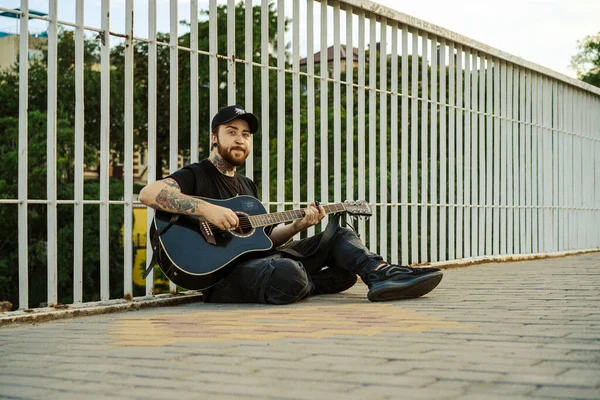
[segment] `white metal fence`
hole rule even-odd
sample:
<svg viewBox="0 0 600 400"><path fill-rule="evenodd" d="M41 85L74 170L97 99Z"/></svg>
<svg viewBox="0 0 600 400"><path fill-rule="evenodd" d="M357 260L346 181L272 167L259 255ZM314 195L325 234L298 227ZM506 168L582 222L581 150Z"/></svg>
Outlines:
<svg viewBox="0 0 600 400"><path fill-rule="evenodd" d="M189 58L189 151L192 163L207 154L209 118L200 118L200 109L214 116L219 106L238 102L261 117L261 128L254 141L253 156L248 159L244 172L258 183L262 202L277 209L298 208L316 199L322 202L359 198L369 200L376 213L367 223L359 222L359 231L370 248L396 263L421 263L576 251L600 248L600 90L405 14L362 0L316 2L312 0L278 1L269 8L269 0L208 2L208 49L199 48L197 0L190 1L189 47L180 45L178 2L171 0L169 10L170 42L157 41L157 1L148 1L147 37L134 37L134 0L127 0L125 15L109 14L109 0L102 0L101 27L84 26L84 0L76 1L76 21L57 21L58 0L50 0L48 17L28 15L28 0L21 0L20 53L23 60L28 54L28 16L48 22L47 97L47 199L28 199L28 64L21 63L19 71L19 184L17 198L0 199L0 207L18 208L18 248L9 249L19 253L19 309L29 308L28 211L33 204L47 204L47 303L57 305L58 204L72 204L74 229L72 275L73 303L83 302L84 205L96 205L100 209L99 254L100 301L109 300L109 207L124 207L123 293L126 298L132 295L132 234L134 126L135 88L134 43L147 43L147 114L148 182L156 175L157 119L157 53L161 47L169 48L170 126L169 170L177 169L178 142L181 88L178 67L182 54ZM74 199L58 199L56 189L57 83L57 26L74 29L75 55ZM84 84L84 34L100 34L101 113L100 138L100 193L97 199L84 199ZM110 113L111 42L115 37L125 41L123 140L118 146L111 142ZM109 151L115 148L124 155L124 199L109 200ZM227 46L218 47L219 6L225 6ZM236 27L244 27L244 54L236 54ZM198 83L201 64L210 66L207 89ZM111 32L111 21L125 19L125 35ZM153 294L153 274L146 280L146 294ZM208 89L208 103L199 103L200 91ZM269 15L276 15L275 33L269 23ZM244 19L236 18L235 8L244 9ZM290 48L270 41L270 32L278 43L291 43ZM344 45L346 58L340 57Z"/></svg>

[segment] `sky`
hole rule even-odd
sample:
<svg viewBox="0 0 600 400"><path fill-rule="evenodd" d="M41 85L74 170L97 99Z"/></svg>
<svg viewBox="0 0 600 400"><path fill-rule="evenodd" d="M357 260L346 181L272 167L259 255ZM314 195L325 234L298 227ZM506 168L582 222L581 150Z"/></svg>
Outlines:
<svg viewBox="0 0 600 400"><path fill-rule="evenodd" d="M574 78L576 72L570 68L571 57L577 53L577 42L586 36L600 33L600 0L504 0L500 1L478 0L431 0L421 1L409 0L378 0L377 3L452 31L505 52ZM134 35L147 38L147 0L136 0L135 5ZM125 0L111 0L111 31L124 32ZM85 0L85 25L100 27L100 0ZM58 13L60 20L75 22L75 0L59 0ZM169 30L169 0L158 0L158 29L165 32ZM189 20L189 0L178 0L178 20ZM29 0L31 9L48 12L48 0ZM15 30L16 21L0 17L0 30ZM19 8L20 0L0 0L0 8ZM45 31L45 23L41 21L30 22L31 30ZM208 0L198 0L200 9L208 9ZM285 0L286 13L291 12L292 0ZM302 35L301 54L305 56L305 35ZM315 33L315 48L318 49L318 33ZM315 13L318 17L319 3L315 2ZM226 4L227 0L219 0L219 4ZM342 19L342 33L346 30ZM179 27L181 34L186 29ZM261 0L253 0L257 5Z"/></svg>

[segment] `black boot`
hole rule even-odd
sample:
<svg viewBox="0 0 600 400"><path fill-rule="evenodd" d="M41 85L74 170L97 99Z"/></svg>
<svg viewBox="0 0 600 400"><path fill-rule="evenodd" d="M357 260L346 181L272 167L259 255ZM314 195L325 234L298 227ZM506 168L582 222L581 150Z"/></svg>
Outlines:
<svg viewBox="0 0 600 400"><path fill-rule="evenodd" d="M415 298L420 297L430 292L438 285L444 275L441 270L437 268L412 268L410 267L386 264L378 269L371 271L360 278L369 286L368 299L373 302L394 300Z"/></svg>

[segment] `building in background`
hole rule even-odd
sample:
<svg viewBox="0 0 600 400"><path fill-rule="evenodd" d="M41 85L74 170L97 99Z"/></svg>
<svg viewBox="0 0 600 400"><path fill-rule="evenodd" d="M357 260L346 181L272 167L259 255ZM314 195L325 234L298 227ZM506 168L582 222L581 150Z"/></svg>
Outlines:
<svg viewBox="0 0 600 400"><path fill-rule="evenodd" d="M19 53L20 31L19 24L21 15L13 12L0 12L0 70L6 69L11 67L18 61ZM29 41L28 60L30 63L34 60L43 58L43 52L47 47L47 31L42 31L36 32L29 30ZM46 16L48 14L33 10L29 10L30 14L38 16ZM17 23L14 25L3 26L3 21L9 21L13 18ZM21 10L16 7L15 11Z"/></svg>

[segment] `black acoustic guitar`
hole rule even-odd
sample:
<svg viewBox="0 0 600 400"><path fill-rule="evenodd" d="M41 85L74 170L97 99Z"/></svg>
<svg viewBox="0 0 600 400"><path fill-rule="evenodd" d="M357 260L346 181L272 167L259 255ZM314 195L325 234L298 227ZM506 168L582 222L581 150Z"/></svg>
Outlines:
<svg viewBox="0 0 600 400"><path fill-rule="evenodd" d="M254 253L270 250L274 245L265 232L265 227L296 220L304 216L304 210L285 211L268 214L262 204L256 198L249 196L239 196L224 200L201 198L205 201L233 210L238 216L239 226L236 230L226 231L221 230L209 222L201 220L197 216L179 215L174 219L172 214L156 210L151 235L159 234L156 249L156 260L167 277L176 284L184 288L194 290L203 290L215 284L225 277L237 263ZM347 213L359 216L370 216L372 212L369 204L363 201L346 201L348 202L324 205L325 213Z"/></svg>

